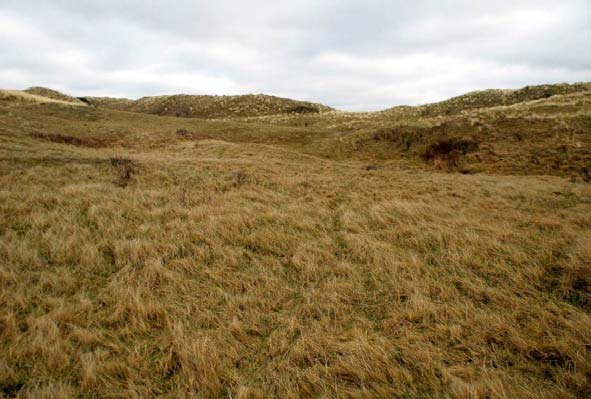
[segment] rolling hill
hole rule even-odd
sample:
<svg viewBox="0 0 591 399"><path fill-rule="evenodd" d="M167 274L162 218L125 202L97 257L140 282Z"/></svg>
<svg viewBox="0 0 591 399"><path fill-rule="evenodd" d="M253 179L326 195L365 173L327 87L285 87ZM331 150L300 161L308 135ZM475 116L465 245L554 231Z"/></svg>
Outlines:
<svg viewBox="0 0 591 399"><path fill-rule="evenodd" d="M43 87L37 86L35 87L31 87L23 91L24 92L38 96L66 102L69 103L73 103L83 105L82 101L75 97L67 95L55 90Z"/></svg>
<svg viewBox="0 0 591 399"><path fill-rule="evenodd" d="M2 101L6 104L27 102L30 103L36 103L40 104L45 103L57 103L65 105L74 106L85 106L85 103L67 98L66 99L57 97L40 95L25 91L15 90L4 90L0 89L0 101Z"/></svg>
<svg viewBox="0 0 591 399"><path fill-rule="evenodd" d="M515 90L508 90L492 89L472 92L448 99L443 101L416 107L395 107L381 112L388 114L390 113L395 114L413 109L420 116L425 117L429 117L445 115L451 115L470 110L502 106L506 106L529 101L543 99L558 95L563 95L583 92L591 90L591 83L583 83L569 84L563 83L563 84L528 86Z"/></svg>
<svg viewBox="0 0 591 399"><path fill-rule="evenodd" d="M153 115L208 119L286 114L321 113L333 110L324 105L259 94L259 95L222 96L196 95L176 95L149 97L145 97L135 101L124 99L92 97L85 97L84 100L91 105L124 111L144 113Z"/></svg>

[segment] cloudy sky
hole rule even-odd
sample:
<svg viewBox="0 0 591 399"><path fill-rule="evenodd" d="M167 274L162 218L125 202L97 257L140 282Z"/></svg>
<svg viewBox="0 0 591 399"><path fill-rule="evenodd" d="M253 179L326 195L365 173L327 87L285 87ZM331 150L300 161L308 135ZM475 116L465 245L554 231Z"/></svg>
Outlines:
<svg viewBox="0 0 591 399"><path fill-rule="evenodd" d="M440 100L472 90L491 88L513 88L542 83L591 81L591 0L408 1L404 0L166 0L51 0L0 0L0 88L25 88L32 85L44 85L76 95L104 95L134 98L149 95L178 93L197 94L228 94L263 93L320 102L345 110L374 110L402 104L416 104Z"/></svg>

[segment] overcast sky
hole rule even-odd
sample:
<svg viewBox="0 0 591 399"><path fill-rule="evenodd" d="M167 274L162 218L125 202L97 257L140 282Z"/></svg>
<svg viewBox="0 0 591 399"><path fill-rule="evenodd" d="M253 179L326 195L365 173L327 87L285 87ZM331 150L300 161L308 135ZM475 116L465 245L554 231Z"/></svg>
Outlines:
<svg viewBox="0 0 591 399"><path fill-rule="evenodd" d="M400 0L171 0L165 1L127 0L0 0L0 88L22 88L34 85L48 86L75 95L104 95L137 98L142 96L175 93L198 94L229 94L262 93L320 102L344 110L375 110L403 104L416 104L440 100L472 90L491 88L516 88L531 84L591 81L591 0L404 1Z"/></svg>

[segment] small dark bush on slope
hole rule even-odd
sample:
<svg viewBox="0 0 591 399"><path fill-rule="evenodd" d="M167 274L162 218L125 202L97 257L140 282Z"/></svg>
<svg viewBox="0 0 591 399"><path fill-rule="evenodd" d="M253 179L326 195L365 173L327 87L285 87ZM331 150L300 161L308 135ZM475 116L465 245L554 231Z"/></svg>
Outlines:
<svg viewBox="0 0 591 399"><path fill-rule="evenodd" d="M450 138L446 139L443 139L429 145L426 149L422 156L424 160L436 163L441 162L446 162L448 167L455 167L459 166L460 157L474 150L478 149L478 143L470 139L460 138Z"/></svg>
<svg viewBox="0 0 591 399"><path fill-rule="evenodd" d="M134 164L132 160L125 158L110 158L111 164L116 171L117 175L117 179L115 182L115 184L121 187L127 187L132 177L135 172Z"/></svg>

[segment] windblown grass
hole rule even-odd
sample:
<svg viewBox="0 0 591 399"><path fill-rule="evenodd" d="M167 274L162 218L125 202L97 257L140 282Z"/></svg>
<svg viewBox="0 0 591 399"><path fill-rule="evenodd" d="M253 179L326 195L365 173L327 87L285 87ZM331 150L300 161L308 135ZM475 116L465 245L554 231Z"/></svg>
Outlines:
<svg viewBox="0 0 591 399"><path fill-rule="evenodd" d="M37 87L31 87L23 91L24 92L42 97L50 98L53 99L63 101L67 103L75 103L81 105L85 105L82 101L75 97L62 93L58 91L43 87L35 86Z"/></svg>
<svg viewBox="0 0 591 399"><path fill-rule="evenodd" d="M54 98L41 95L31 92L16 90L0 90L0 101L9 102L15 102L13 101L22 102L36 103L40 104L55 103L64 105L77 106L82 106L87 105L79 101L71 101L68 99L58 98Z"/></svg>
<svg viewBox="0 0 591 399"><path fill-rule="evenodd" d="M417 166L403 170L377 158L371 164L364 156L341 157L333 143L348 143L349 136L324 128L281 126L223 121L201 121L131 114L86 107L1 103L0 114L0 394L5 397L204 398L324 397L357 398L581 398L591 390L591 185L557 176L504 176L431 172ZM388 143L371 139L374 146ZM332 142L334 153L325 155Z"/></svg>

